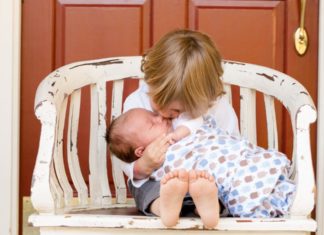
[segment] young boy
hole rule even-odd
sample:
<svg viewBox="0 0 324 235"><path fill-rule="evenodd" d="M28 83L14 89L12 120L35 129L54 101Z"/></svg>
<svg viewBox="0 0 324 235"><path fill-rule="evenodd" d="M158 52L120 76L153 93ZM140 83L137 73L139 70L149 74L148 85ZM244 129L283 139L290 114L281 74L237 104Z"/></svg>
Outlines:
<svg viewBox="0 0 324 235"><path fill-rule="evenodd" d="M127 154L130 158L121 160L131 162L142 156L146 146L156 138L164 134L168 135L177 142L168 148L164 164L152 173L151 179L163 181L168 173L178 169L205 171L214 178L217 186L219 199L232 216L247 217L277 217L288 213L289 208L292 202L295 186L288 176L290 162L285 155L274 150L266 150L253 145L246 140L229 134L218 127L214 118L209 115L203 115L203 124L191 132L182 130L186 127L177 127L173 133L170 125L166 120L154 121L157 115L142 109L134 109L127 112L113 122L106 136L111 151L120 157L120 152L133 152L133 155ZM198 214L205 214L201 210Z"/></svg>
<svg viewBox="0 0 324 235"><path fill-rule="evenodd" d="M223 84L221 78L223 71L221 63L221 56L210 37L204 33L187 29L180 29L168 33L143 55L142 68L144 75L144 81L137 90L127 97L123 106L123 112L136 108L143 108L156 113L164 118L174 121L181 115L187 118L181 119L181 123L190 129L196 126L196 119L203 114L208 114L213 116L221 128L234 135L239 135L238 123L236 115L232 107L224 96ZM170 143L170 135L159 137L146 147L142 157L134 162L121 164L123 171L128 177L128 186L134 198L137 208L146 215L160 215L160 182L146 178L164 163L165 153ZM193 200L186 196L184 200L181 213L186 213L194 208ZM178 199L178 195L182 193L179 186L174 188L173 192L180 191L169 196L169 201ZM175 176L163 185L174 185L177 180L180 185L182 181Z"/></svg>

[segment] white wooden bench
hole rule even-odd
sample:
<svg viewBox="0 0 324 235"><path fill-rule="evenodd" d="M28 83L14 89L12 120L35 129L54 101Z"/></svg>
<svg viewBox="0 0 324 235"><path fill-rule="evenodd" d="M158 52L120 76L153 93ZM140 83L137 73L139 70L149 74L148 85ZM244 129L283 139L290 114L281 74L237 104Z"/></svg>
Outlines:
<svg viewBox="0 0 324 235"><path fill-rule="evenodd" d="M268 148L278 148L278 139L274 100L275 97L286 107L290 114L293 132L293 170L290 177L297 182L297 190L295 199L290 211L290 215L284 218L266 219L222 218L215 230L204 230L199 218L181 218L179 223L173 229L166 229L158 217L146 217L139 214L134 206L133 200L126 197L127 190L123 174L115 157L111 157L112 169L106 168L106 156L107 146L103 137L106 129L106 82L113 81L111 115L116 118L121 112L124 79L138 79L143 77L140 67L141 56L131 57L110 58L73 63L55 70L42 81L38 88L35 100L35 112L42 125L38 153L33 175L31 194L32 203L37 212L29 217L29 224L40 228L41 234L136 234L153 233L157 234L174 233L180 234L205 233L230 234L308 234L316 229L316 222L309 216L314 207L315 186L309 135L309 125L316 120L316 110L312 100L305 88L296 80L278 71L261 66L231 61L223 61L224 71L223 79L226 84L226 94L231 102L231 85L240 86L240 132L256 144L256 91L263 93L266 113ZM78 156L77 142L81 89L86 86L90 86L91 94L91 113L89 157L89 187L82 176ZM112 197L108 182L107 171L112 171L116 197ZM64 167L68 167L72 179L70 183ZM73 198L72 183L77 192L77 198ZM67 150L63 150L63 139L67 144ZM64 166L64 158L67 158L68 166ZM67 121L65 117L67 112L69 113Z"/></svg>

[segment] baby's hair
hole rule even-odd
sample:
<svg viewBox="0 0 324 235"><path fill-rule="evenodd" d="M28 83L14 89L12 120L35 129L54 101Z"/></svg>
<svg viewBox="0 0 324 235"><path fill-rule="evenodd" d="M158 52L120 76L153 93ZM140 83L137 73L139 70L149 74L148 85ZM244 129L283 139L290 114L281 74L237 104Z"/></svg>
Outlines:
<svg viewBox="0 0 324 235"><path fill-rule="evenodd" d="M108 144L109 148L112 153L116 155L116 157L125 162L130 163L136 160L137 158L135 154L135 150L131 143L130 142L126 140L121 131L123 119L126 119L125 114L122 114L122 115L112 121L109 127L107 127L105 138Z"/></svg>
<svg viewBox="0 0 324 235"><path fill-rule="evenodd" d="M149 95L154 103L161 109L165 108L168 104L175 100L179 101L183 104L185 111L192 115L192 117L197 117L205 113L215 100L224 93L223 83L220 78L223 74L223 70L221 64L221 55L217 50L212 40L206 35L199 32L184 29L170 32L160 39L158 43L150 49L144 54L141 67L145 75L144 79L147 83L149 87Z"/></svg>

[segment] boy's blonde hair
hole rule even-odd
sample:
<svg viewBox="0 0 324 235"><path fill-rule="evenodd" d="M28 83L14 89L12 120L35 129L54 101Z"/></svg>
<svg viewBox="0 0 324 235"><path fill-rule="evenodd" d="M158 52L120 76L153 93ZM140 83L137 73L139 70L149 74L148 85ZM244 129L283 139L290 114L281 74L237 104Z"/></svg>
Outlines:
<svg viewBox="0 0 324 235"><path fill-rule="evenodd" d="M218 97L224 93L223 84L220 78L223 74L223 70L221 64L221 56L211 39L206 35L199 32L184 29L171 32L162 37L156 45L151 48L143 58L142 65L142 69L145 75L145 80L149 87L149 95L154 103L161 109L166 108L171 102L176 100L182 103L185 111L195 118L205 113L212 103Z"/></svg>

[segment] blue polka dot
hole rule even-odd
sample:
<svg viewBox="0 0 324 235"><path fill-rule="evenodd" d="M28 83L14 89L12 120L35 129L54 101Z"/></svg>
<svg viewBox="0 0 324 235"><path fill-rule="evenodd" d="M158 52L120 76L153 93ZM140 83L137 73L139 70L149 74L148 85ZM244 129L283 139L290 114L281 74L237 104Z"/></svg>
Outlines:
<svg viewBox="0 0 324 235"><path fill-rule="evenodd" d="M231 193L232 196L237 196L238 195L238 191L237 190L233 190Z"/></svg>
<svg viewBox="0 0 324 235"><path fill-rule="evenodd" d="M271 199L271 204L277 207L278 205L277 200L273 199Z"/></svg>
<svg viewBox="0 0 324 235"><path fill-rule="evenodd" d="M237 173L237 176L240 177L244 175L245 174L245 170L244 169L240 169Z"/></svg>
<svg viewBox="0 0 324 235"><path fill-rule="evenodd" d="M199 165L202 167L206 166L208 163L209 162L205 159L201 160L203 161L200 161Z"/></svg>
<svg viewBox="0 0 324 235"><path fill-rule="evenodd" d="M253 166L249 167L250 172L256 172L258 170L257 166Z"/></svg>
<svg viewBox="0 0 324 235"><path fill-rule="evenodd" d="M232 162L227 162L227 166L230 168L235 166L236 165Z"/></svg>
<svg viewBox="0 0 324 235"><path fill-rule="evenodd" d="M219 139L218 142L220 145L223 145L227 142L223 139Z"/></svg>
<svg viewBox="0 0 324 235"><path fill-rule="evenodd" d="M175 155L173 154L171 154L167 156L167 161L172 161L174 159Z"/></svg>
<svg viewBox="0 0 324 235"><path fill-rule="evenodd" d="M243 206L242 205L238 205L236 209L237 209L238 212L241 212L243 210Z"/></svg>
<svg viewBox="0 0 324 235"><path fill-rule="evenodd" d="M269 214L266 210L262 210L261 213L262 214L266 216L270 215Z"/></svg>
<svg viewBox="0 0 324 235"><path fill-rule="evenodd" d="M274 161L275 165L280 165L281 164L281 160L279 159L275 159Z"/></svg>
<svg viewBox="0 0 324 235"><path fill-rule="evenodd" d="M262 181L259 181L255 184L256 188L260 188L264 186L262 185L264 185Z"/></svg>
<svg viewBox="0 0 324 235"><path fill-rule="evenodd" d="M282 191L288 191L289 187L287 184L281 184L279 188L281 192Z"/></svg>
<svg viewBox="0 0 324 235"><path fill-rule="evenodd" d="M223 154L228 154L228 150L226 149L222 149L221 152Z"/></svg>

